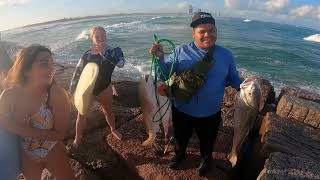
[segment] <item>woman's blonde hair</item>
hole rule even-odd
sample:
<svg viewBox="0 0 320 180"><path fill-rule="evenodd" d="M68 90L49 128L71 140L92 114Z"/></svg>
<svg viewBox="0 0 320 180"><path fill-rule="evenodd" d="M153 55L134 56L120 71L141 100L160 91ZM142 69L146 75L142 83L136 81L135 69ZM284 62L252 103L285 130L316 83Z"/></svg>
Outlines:
<svg viewBox="0 0 320 180"><path fill-rule="evenodd" d="M95 26L91 28L90 30L90 34L89 35L91 40L93 36L96 32L96 31L100 30L106 33L105 29L103 27L99 26Z"/></svg>

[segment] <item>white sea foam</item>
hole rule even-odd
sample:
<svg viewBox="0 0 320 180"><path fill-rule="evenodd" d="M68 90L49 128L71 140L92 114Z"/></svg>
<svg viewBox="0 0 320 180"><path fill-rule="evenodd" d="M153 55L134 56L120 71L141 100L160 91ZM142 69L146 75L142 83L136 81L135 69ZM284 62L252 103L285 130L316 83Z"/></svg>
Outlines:
<svg viewBox="0 0 320 180"><path fill-rule="evenodd" d="M304 38L305 41L319 42L320 44L320 34L315 34Z"/></svg>
<svg viewBox="0 0 320 180"><path fill-rule="evenodd" d="M76 38L76 40L89 39L89 34L88 30L84 30L79 34L78 35Z"/></svg>
<svg viewBox="0 0 320 180"><path fill-rule="evenodd" d="M149 24L148 21L134 21L130 22L123 22L106 26L105 27L106 31L109 32L130 32L151 32L159 30L166 27L162 27L161 25Z"/></svg>
<svg viewBox="0 0 320 180"><path fill-rule="evenodd" d="M145 65L141 65L135 66L136 70L137 68L138 70L141 74L150 74L151 73L150 70L151 70L150 65L143 64Z"/></svg>
<svg viewBox="0 0 320 180"><path fill-rule="evenodd" d="M105 27L107 28L105 29L116 28L131 27L136 25L142 23L142 21L134 21L130 22L125 22L127 23L121 22L122 23L113 24Z"/></svg>
<svg viewBox="0 0 320 180"><path fill-rule="evenodd" d="M246 22L251 22L251 20L249 19L246 19L242 21Z"/></svg>
<svg viewBox="0 0 320 180"><path fill-rule="evenodd" d="M295 82L297 83L292 82L289 84L288 84L282 80L276 79L275 79L269 74L261 74L257 72L246 70L248 69L242 68L237 68L239 72L240 76L244 77L245 78L251 77L253 76L262 78L268 80L274 88L276 95L277 97L280 93L282 88L286 86L296 86L299 88L304 89L317 94L320 94L320 87L318 87L314 85L302 84L298 82Z"/></svg>
<svg viewBox="0 0 320 180"><path fill-rule="evenodd" d="M126 78L134 80L139 80L141 76L141 74L146 74L149 72L145 71L144 70L144 65L139 66L131 64L132 60L133 59L127 58L125 59L127 60L125 66L122 68L116 68L115 71L115 75L121 78Z"/></svg>
<svg viewBox="0 0 320 180"><path fill-rule="evenodd" d="M163 17L161 16L155 16L157 17L153 17L152 20L159 19Z"/></svg>

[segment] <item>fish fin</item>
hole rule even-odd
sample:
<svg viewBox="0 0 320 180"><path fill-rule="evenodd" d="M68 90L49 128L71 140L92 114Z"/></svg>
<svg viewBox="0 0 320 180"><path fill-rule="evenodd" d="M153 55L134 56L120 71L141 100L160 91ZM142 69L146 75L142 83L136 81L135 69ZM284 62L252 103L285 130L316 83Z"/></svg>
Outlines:
<svg viewBox="0 0 320 180"><path fill-rule="evenodd" d="M235 165L236 165L237 161L237 155L235 154L229 154L228 157L230 163L231 163L233 169Z"/></svg>
<svg viewBox="0 0 320 180"><path fill-rule="evenodd" d="M149 134L149 135L148 139L143 142L142 145L142 146L146 146L150 145L155 142L155 136L153 134Z"/></svg>

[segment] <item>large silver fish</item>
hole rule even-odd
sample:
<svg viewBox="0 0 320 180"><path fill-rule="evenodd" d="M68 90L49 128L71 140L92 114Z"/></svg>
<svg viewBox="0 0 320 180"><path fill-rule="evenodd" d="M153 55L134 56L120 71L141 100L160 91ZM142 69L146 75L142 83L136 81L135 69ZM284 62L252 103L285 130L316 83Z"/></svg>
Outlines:
<svg viewBox="0 0 320 180"><path fill-rule="evenodd" d="M240 150L243 143L248 135L250 131L253 127L259 110L259 108L261 93L259 84L257 80L253 78L246 78L240 86L240 92L237 98L235 107L234 118L234 131L233 144L232 149L228 157L228 158L231 163L233 168L236 165L238 157L238 151Z"/></svg>
<svg viewBox="0 0 320 180"><path fill-rule="evenodd" d="M155 145L155 139L157 134L160 130L160 125L162 122L164 130L165 138L166 143L170 137L171 117L172 119L171 110L171 103L167 96L161 96L157 93L153 77L150 75L144 75L141 79L139 85L139 98L142 110L143 115L143 119L145 123L146 129L148 135L148 139L144 141L142 145L146 146L149 145Z"/></svg>

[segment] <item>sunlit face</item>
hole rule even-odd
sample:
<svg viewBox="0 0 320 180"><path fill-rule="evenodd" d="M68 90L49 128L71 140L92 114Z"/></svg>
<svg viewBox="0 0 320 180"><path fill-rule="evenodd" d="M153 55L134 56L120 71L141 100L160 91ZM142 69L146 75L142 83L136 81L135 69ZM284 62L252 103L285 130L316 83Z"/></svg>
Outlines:
<svg viewBox="0 0 320 180"><path fill-rule="evenodd" d="M202 49L206 49L206 50L212 47L215 43L217 39L217 33L216 28L213 24L209 23L211 24L201 24L192 29L192 36L197 46L198 47Z"/></svg>
<svg viewBox="0 0 320 180"><path fill-rule="evenodd" d="M94 44L99 45L101 46L106 45L107 39L105 31L101 30L97 29L99 30L94 31L94 33L93 33L91 38L92 38L93 45Z"/></svg>
<svg viewBox="0 0 320 180"><path fill-rule="evenodd" d="M51 84L54 76L55 70L54 65L54 61L51 54L48 52L42 51L44 52L39 52L31 68L27 73L28 82L36 83L42 85L47 85Z"/></svg>

